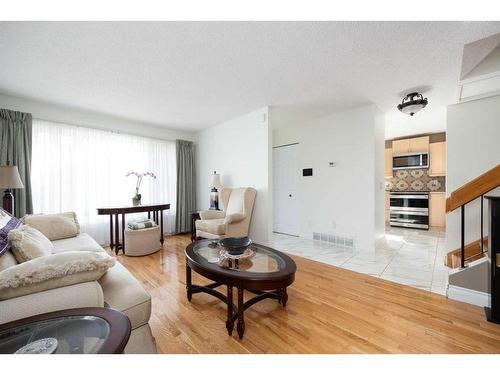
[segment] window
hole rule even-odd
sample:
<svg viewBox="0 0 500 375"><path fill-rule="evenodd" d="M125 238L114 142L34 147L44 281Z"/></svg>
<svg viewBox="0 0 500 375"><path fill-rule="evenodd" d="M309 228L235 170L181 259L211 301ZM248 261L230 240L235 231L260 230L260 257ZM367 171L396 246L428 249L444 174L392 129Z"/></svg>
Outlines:
<svg viewBox="0 0 500 375"><path fill-rule="evenodd" d="M114 132L33 119L33 144L31 177L34 213L53 213L69 211L76 211L80 223L82 232L86 232L102 244L109 242L109 216L97 216L96 207L103 207L131 205L135 192L136 177L124 177L128 171L151 171L157 175L157 179L144 178L141 187L142 203L171 203L171 209L165 213L164 222L166 232L173 232L175 223L176 183L176 165L175 142L117 133ZM127 219L132 219L133 215L127 215Z"/></svg>

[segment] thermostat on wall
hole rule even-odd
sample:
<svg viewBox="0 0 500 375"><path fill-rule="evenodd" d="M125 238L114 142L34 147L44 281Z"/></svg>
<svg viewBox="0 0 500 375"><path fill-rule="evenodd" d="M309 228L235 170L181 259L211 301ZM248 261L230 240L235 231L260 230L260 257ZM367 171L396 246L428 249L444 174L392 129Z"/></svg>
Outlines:
<svg viewBox="0 0 500 375"><path fill-rule="evenodd" d="M312 176L313 174L313 169L311 168L305 168L307 169L303 169L303 176Z"/></svg>

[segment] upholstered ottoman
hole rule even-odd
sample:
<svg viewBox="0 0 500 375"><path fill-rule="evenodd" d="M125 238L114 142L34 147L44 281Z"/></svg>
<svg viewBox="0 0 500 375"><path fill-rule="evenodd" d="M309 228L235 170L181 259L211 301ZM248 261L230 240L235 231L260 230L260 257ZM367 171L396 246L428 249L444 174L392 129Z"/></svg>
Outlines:
<svg viewBox="0 0 500 375"><path fill-rule="evenodd" d="M146 255L151 254L161 249L160 236L160 226L154 226L156 227L134 230L127 228L125 230L125 255L130 256L142 256Z"/></svg>

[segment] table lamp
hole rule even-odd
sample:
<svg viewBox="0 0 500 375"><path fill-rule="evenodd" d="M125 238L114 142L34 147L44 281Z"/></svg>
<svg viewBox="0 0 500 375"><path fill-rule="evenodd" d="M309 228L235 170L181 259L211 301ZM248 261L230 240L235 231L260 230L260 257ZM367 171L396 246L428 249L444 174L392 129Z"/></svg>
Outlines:
<svg viewBox="0 0 500 375"><path fill-rule="evenodd" d="M14 215L14 198L12 194L12 189L20 189L25 188L21 180L17 166L0 166L0 189L4 189L3 204L3 208L12 215Z"/></svg>
<svg viewBox="0 0 500 375"><path fill-rule="evenodd" d="M216 173L216 171L215 170L212 176L211 186L210 201L210 210L219 210L218 199L218 191L222 186L220 179L220 175Z"/></svg>

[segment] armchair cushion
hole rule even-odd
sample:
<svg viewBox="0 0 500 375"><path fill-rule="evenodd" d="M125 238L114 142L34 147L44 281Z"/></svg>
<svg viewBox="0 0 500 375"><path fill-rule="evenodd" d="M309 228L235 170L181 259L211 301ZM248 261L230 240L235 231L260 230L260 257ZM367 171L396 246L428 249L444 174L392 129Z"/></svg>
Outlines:
<svg viewBox="0 0 500 375"><path fill-rule="evenodd" d="M12 251L19 264L36 258L52 254L53 246L51 242L39 231L27 225L24 225L19 228L9 231L8 238L12 246Z"/></svg>
<svg viewBox="0 0 500 375"><path fill-rule="evenodd" d="M225 234L226 228L226 226L225 219L221 218L223 219L201 220L196 221L196 229L201 231L219 235L221 235Z"/></svg>
<svg viewBox="0 0 500 375"><path fill-rule="evenodd" d="M217 219L221 219L225 217L225 213L224 211L211 210L207 210L199 212L201 220L208 220Z"/></svg>
<svg viewBox="0 0 500 375"><path fill-rule="evenodd" d="M232 214L228 214L225 218L225 223L228 224L238 222L246 218L246 215L243 213L234 213Z"/></svg>
<svg viewBox="0 0 500 375"><path fill-rule="evenodd" d="M79 251L77 252L68 252L41 257L22 263L16 266L10 267L0 272L0 300L4 300L16 297L30 294L74 284L97 280L111 267L115 264L115 259L104 253L86 252Z"/></svg>
<svg viewBox="0 0 500 375"><path fill-rule="evenodd" d="M73 237L77 236L80 232L80 227L74 212L65 212L65 213L41 215L27 215L22 218L23 223L31 226L43 233L50 241Z"/></svg>
<svg viewBox="0 0 500 375"><path fill-rule="evenodd" d="M235 189L231 189L228 201L226 205L224 206L226 211L228 214L233 213L238 213L245 212L245 196L246 188L236 188Z"/></svg>

